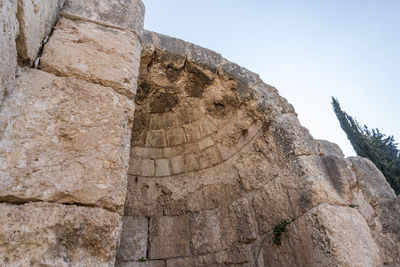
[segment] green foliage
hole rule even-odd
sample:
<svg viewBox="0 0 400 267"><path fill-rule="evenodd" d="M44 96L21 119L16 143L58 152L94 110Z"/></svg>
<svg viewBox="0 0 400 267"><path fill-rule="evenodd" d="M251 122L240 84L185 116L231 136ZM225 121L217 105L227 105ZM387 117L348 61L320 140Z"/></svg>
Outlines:
<svg viewBox="0 0 400 267"><path fill-rule="evenodd" d="M139 262L146 262L146 259L144 257L140 257L142 258L138 259Z"/></svg>
<svg viewBox="0 0 400 267"><path fill-rule="evenodd" d="M332 106L342 128L346 134L358 156L364 157L370 159L385 176L388 182L394 190L396 194L400 194L400 152L398 149L393 136L387 136L383 134L377 129L373 129L371 130L366 126L361 127L358 122L341 109L338 100L332 97Z"/></svg>
<svg viewBox="0 0 400 267"><path fill-rule="evenodd" d="M287 231L286 230L287 224L288 226L291 222L292 221L282 220L281 220L278 225L275 226L273 230L274 235L273 242L277 245L281 245L281 242L282 234ZM294 219L291 220L294 221Z"/></svg>

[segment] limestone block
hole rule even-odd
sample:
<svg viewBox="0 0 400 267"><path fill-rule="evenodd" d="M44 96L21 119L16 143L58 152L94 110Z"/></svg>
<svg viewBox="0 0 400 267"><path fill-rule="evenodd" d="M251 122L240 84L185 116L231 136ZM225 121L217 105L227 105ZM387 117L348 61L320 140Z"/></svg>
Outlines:
<svg viewBox="0 0 400 267"><path fill-rule="evenodd" d="M165 132L164 130L149 130L146 135L146 147L157 148L162 148L167 146L167 144Z"/></svg>
<svg viewBox="0 0 400 267"><path fill-rule="evenodd" d="M351 162L347 160L342 157L334 155L335 154L331 154L323 157L322 160L326 167L328 175L332 183L337 191L343 196L349 195L350 191L356 184L356 178L352 168Z"/></svg>
<svg viewBox="0 0 400 267"><path fill-rule="evenodd" d="M190 253L190 239L189 218L186 214L181 216L170 217L164 216L151 218L150 223L150 238L149 255L150 259L164 259L178 257L188 256Z"/></svg>
<svg viewBox="0 0 400 267"><path fill-rule="evenodd" d="M64 0L18 0L18 17L20 24L20 33L17 39L17 46L19 57L19 63L22 65L31 65L37 57L42 45L43 39L49 35L58 18L59 13L64 3Z"/></svg>
<svg viewBox="0 0 400 267"><path fill-rule="evenodd" d="M181 173L185 171L184 164L184 158L181 156L178 156L171 158L171 165L173 174L177 174Z"/></svg>
<svg viewBox="0 0 400 267"><path fill-rule="evenodd" d="M315 140L315 141L319 148L321 155L326 156L331 155L335 155L339 157L345 157L345 156L341 149L337 144L324 140Z"/></svg>
<svg viewBox="0 0 400 267"><path fill-rule="evenodd" d="M142 178L135 176L128 175L128 186L126 198L125 209L124 214L127 216L146 216L146 217L162 215L163 211L162 203L163 196L161 183L159 179L153 178Z"/></svg>
<svg viewBox="0 0 400 267"><path fill-rule="evenodd" d="M265 266L300 266L376 266L380 266L380 257L378 248L373 239L369 228L364 218L360 215L356 209L341 206L337 206L326 204L322 204L310 210L310 211L289 225L282 238L282 243L280 247L272 243L272 236L268 241L263 250L264 260Z"/></svg>
<svg viewBox="0 0 400 267"><path fill-rule="evenodd" d="M155 164L154 160L150 159L147 159L132 157L130 158L129 169L129 174L134 175L149 177L150 177L154 176L155 172Z"/></svg>
<svg viewBox="0 0 400 267"><path fill-rule="evenodd" d="M153 260L149 261L147 260L144 262L133 261L125 262L117 262L115 266L118 267L165 267L166 265L165 261L161 260Z"/></svg>
<svg viewBox="0 0 400 267"><path fill-rule="evenodd" d="M32 69L26 69L16 81L16 85L2 105L0 117L0 127L2 131L0 142L0 201L21 202L35 200L64 203L77 203L103 207L113 210L121 210L124 204L127 184L126 179L130 146L130 139L134 108L134 103L111 89L71 78L60 78L48 73Z"/></svg>
<svg viewBox="0 0 400 267"><path fill-rule="evenodd" d="M364 194L365 199L372 205L379 203L388 199L391 199L395 197L395 193L386 180L384 176L375 165L374 163L367 159L359 157L351 157L349 158L353 166L355 171L359 186L362 190Z"/></svg>
<svg viewBox="0 0 400 267"><path fill-rule="evenodd" d="M0 27L1 31L0 38L0 102L0 105L3 99L5 91L9 84L15 77L15 72L17 65L17 53L15 40L19 32L19 24L16 17L17 9L17 1L13 0L0 0Z"/></svg>
<svg viewBox="0 0 400 267"><path fill-rule="evenodd" d="M120 217L117 213L107 211L100 208L91 208L72 205L64 205L53 203L42 203L38 202L21 205L0 204L0 265L5 266L109 266L113 265L122 225Z"/></svg>
<svg viewBox="0 0 400 267"><path fill-rule="evenodd" d="M124 1L112 0L107 0L95 1L91 0L87 1L75 0L66 0L64 8L62 11L64 16L69 16L75 18L81 18L95 21L98 23L122 28L126 28L134 31L140 35L143 33L145 7L141 0L128 0Z"/></svg>
<svg viewBox="0 0 400 267"><path fill-rule="evenodd" d="M65 18L61 18L55 27L52 36L49 41L45 46L41 60L40 67L42 70L62 76L75 77L105 86L111 87L119 93L132 99L136 93L141 46L137 37L131 32L104 27L93 23L78 21L73 21Z"/></svg>
<svg viewBox="0 0 400 267"><path fill-rule="evenodd" d="M186 136L185 132L183 128L174 128L166 130L166 139L168 146L174 146L182 144L186 142Z"/></svg>
<svg viewBox="0 0 400 267"><path fill-rule="evenodd" d="M140 217L124 216L123 221L123 227L120 246L117 252L117 261L136 261L142 258L146 258L148 237L148 219L144 217Z"/></svg>
<svg viewBox="0 0 400 267"><path fill-rule="evenodd" d="M250 243L256 239L257 235L257 225L249 203L245 198L232 203L233 204L227 207L221 207L215 210L208 210L192 214L191 223L190 227L192 235L191 243L193 253L197 255L202 255L227 249L239 243Z"/></svg>
<svg viewBox="0 0 400 267"><path fill-rule="evenodd" d="M184 258L169 259L165 262L167 267L173 267L177 266L182 267L192 267L215 266L240 266L247 267L251 266L250 261L249 253L246 246L238 245L222 251L217 252L204 255Z"/></svg>
<svg viewBox="0 0 400 267"><path fill-rule="evenodd" d="M169 176L171 175L170 166L168 159L157 159L155 162L155 176L159 177L160 176Z"/></svg>
<svg viewBox="0 0 400 267"><path fill-rule="evenodd" d="M298 118L291 114L285 114L278 117L271 125L271 129L274 135L277 140L277 143L282 145L281 149L288 154L293 154L297 156L306 155L318 154L318 148L308 130L300 125Z"/></svg>

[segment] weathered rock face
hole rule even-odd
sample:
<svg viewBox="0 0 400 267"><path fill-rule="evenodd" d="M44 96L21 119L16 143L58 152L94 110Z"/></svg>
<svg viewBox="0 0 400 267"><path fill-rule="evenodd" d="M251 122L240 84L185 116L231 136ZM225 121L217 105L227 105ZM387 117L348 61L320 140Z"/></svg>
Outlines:
<svg viewBox="0 0 400 267"><path fill-rule="evenodd" d="M19 56L19 63L22 65L31 65L36 58L42 46L42 43L45 37L49 35L53 27L57 20L59 12L63 5L65 0L18 0L18 11L17 15L20 23L20 33L17 39L17 45Z"/></svg>
<svg viewBox="0 0 400 267"><path fill-rule="evenodd" d="M0 188L0 200L8 202L26 202L31 200L64 203L77 203L86 205L103 207L115 211L121 210L124 204L126 191L126 171L129 153L130 132L134 108L133 103L125 97L118 94L112 89L70 78L62 78L37 70L27 70L17 79L15 87L10 92L3 104L0 120L2 135L0 142L0 178L2 186Z"/></svg>
<svg viewBox="0 0 400 267"><path fill-rule="evenodd" d="M17 2L13 0L0 0L0 27L1 31L0 38L0 102L0 105L3 99L5 91L9 84L14 78L17 65L17 53L15 40L19 32L19 24L16 17L17 9Z"/></svg>
<svg viewBox="0 0 400 267"><path fill-rule="evenodd" d="M314 140L307 130L300 125L293 107L273 88L263 83L257 75L223 58L213 51L173 38L143 30L144 7L141 1L89 1L67 0L52 34L45 47L41 47L42 40L52 29L64 1L0 0L0 26L4 33L0 37L1 72L0 79L0 265L109 266L159 267L166 266L400 266L400 201L373 163L363 158L345 158L339 146L323 140ZM39 70L18 68L17 77L13 82L18 56L20 66L31 63L37 56L41 56ZM274 243L274 229L283 219L288 222L279 244ZM1 104L4 89L7 96Z"/></svg>
<svg viewBox="0 0 400 267"><path fill-rule="evenodd" d="M147 32L143 36L144 42L132 137L132 145L125 216L141 222L141 231L148 232L148 242L135 242L138 254L126 252L134 246L125 240L144 240L137 227L125 227L118 260L119 265L145 266L139 259L143 257L143 251L148 251L146 266L165 260L166 266L375 266L385 263L398 263L396 249L387 249L397 241L396 227L383 232L376 226L383 211L388 205L387 200L397 203L393 192L379 172L369 161L360 158L346 159L338 146L323 140L315 141L299 123L292 106L279 96L275 89L263 83L256 75L226 60L212 51L163 35ZM273 242L273 229L283 219L294 220L287 228L280 247ZM378 199L386 203L379 209L371 206ZM398 214L386 215L394 220ZM145 218L149 220L147 228Z"/></svg>
<svg viewBox="0 0 400 267"><path fill-rule="evenodd" d="M136 89L141 49L138 35L121 25L118 29L100 22L89 22L89 18L74 16L74 21L62 17L42 52L42 39L52 30L63 1L29 1L19 0L17 9L17 1L0 1L1 15L0 22L6 34L0 37L1 55L10 55L10 60L5 56L6 65L1 65L2 93L4 83L8 92L0 108L0 221L2 225L0 232L0 265L23 266L113 266L122 230L122 214L126 196L131 134L134 111L133 97ZM31 64L37 56L42 56L41 70L29 69L17 69L17 78L13 81L17 60L17 49L20 67ZM126 17L143 11L143 6L138 4L136 8L124 11ZM81 6L92 5L91 1L85 1ZM94 1L101 5L109 1ZM61 56L67 56L70 60L62 60Z"/></svg>
<svg viewBox="0 0 400 267"><path fill-rule="evenodd" d="M118 214L99 208L80 207L72 205L65 205L45 203L32 203L22 205L0 204L0 260L3 266L98 266L113 265L115 254L119 241L121 226L121 219Z"/></svg>

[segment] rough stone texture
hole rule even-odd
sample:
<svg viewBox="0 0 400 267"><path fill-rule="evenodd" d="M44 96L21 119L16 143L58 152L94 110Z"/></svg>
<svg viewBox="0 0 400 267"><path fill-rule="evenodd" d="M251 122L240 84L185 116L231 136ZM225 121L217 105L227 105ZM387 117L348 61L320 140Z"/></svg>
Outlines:
<svg viewBox="0 0 400 267"><path fill-rule="evenodd" d="M190 253L190 241L189 218L188 216L184 216L168 217L162 216L164 217L155 217L151 219L150 223L149 242L149 259L159 259L179 257L184 256L188 256Z"/></svg>
<svg viewBox="0 0 400 267"><path fill-rule="evenodd" d="M119 262L114 266L119 267L165 267L166 265L165 261L163 260L155 260L150 261L146 260L145 262L132 262L134 261L126 262Z"/></svg>
<svg viewBox="0 0 400 267"><path fill-rule="evenodd" d="M113 0L88 1L74 0L66 0L62 15L77 18L75 17L92 20L100 24L110 25L122 28L126 28L134 31L140 35L143 33L144 17L145 7L141 0L127 0L123 1Z"/></svg>
<svg viewBox="0 0 400 267"><path fill-rule="evenodd" d="M45 37L49 35L58 18L59 12L64 4L64 0L18 0L18 14L17 14L19 21L20 33L17 39L17 46L20 65L32 65L38 54L42 46L42 43Z"/></svg>
<svg viewBox="0 0 400 267"><path fill-rule="evenodd" d="M17 1L13 0L0 0L0 59L0 105L2 101L6 90L10 82L14 79L15 75L15 71L17 66L17 53L15 40L19 32L19 24L16 17L17 9Z"/></svg>
<svg viewBox="0 0 400 267"><path fill-rule="evenodd" d="M344 157L344 154L341 149L337 144L324 140L315 140L315 141L319 148L321 155L326 156L331 155L335 155L339 157Z"/></svg>
<svg viewBox="0 0 400 267"><path fill-rule="evenodd" d="M52 37L44 49L41 61L40 68L45 71L61 76L74 77L104 86L111 87L119 93L132 98L136 95L136 90L141 47L137 37L132 32L109 28L89 22L77 21L61 18L55 27Z"/></svg>
<svg viewBox="0 0 400 267"><path fill-rule="evenodd" d="M0 265L5 266L110 266L114 264L114 259L122 224L118 214L99 208L91 208L72 205L66 205L43 203L32 203L21 205L15 205L0 203Z"/></svg>
<svg viewBox="0 0 400 267"><path fill-rule="evenodd" d="M270 244L267 249L264 248L262 252L264 266L372 266L378 266L380 263L380 258L379 251L371 235L370 230L364 218L354 209L347 207L335 206L327 204L321 204L308 212L289 225L287 231L283 237L282 245L278 246ZM267 242L272 243L268 238Z"/></svg>
<svg viewBox="0 0 400 267"><path fill-rule="evenodd" d="M117 211L121 210L125 201L126 187L126 173L130 146L129 142L134 108L133 103L125 97L115 93L112 89L70 78L61 78L38 70L26 70L16 82L16 85L2 105L0 120L1 135L0 144L0 200L8 202L25 202L35 200L64 203L77 203L102 207Z"/></svg>
<svg viewBox="0 0 400 267"><path fill-rule="evenodd" d="M263 83L256 74L226 60L212 51L167 36L146 31L143 36L143 46L133 134L125 216L147 216L151 222L149 244L150 259L165 259L167 266L376 266L386 263L395 265L398 261L398 224L394 223L399 213L388 214L390 208L397 210L398 205L384 178L374 165L364 159L356 158L346 159L338 146L323 140L314 140L308 131L300 125L293 107L279 95L276 89ZM296 219L288 227L283 237L282 246L273 244L273 229L283 219L291 220Z"/></svg>
<svg viewBox="0 0 400 267"><path fill-rule="evenodd" d="M139 217L125 216L123 220L123 233L121 239L120 247L117 254L117 261L136 261L142 258L146 259L148 236L148 219L144 217Z"/></svg>

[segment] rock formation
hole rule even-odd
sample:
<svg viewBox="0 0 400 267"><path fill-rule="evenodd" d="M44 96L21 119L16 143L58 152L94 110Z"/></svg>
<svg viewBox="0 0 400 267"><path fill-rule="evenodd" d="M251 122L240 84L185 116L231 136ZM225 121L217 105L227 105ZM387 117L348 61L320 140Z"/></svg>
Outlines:
<svg viewBox="0 0 400 267"><path fill-rule="evenodd" d="M1 265L100 266L278 266L400 266L400 201L374 164L366 159L354 157L346 159L337 145L321 140L314 140L308 131L299 124L294 108L272 87L264 83L257 75L227 60L213 51L167 36L143 30L144 6L140 0L108 1L0 0L0 24L4 34L0 36L1 73L0 110L0 259ZM283 219L288 223L282 236L280 245L274 243L274 229Z"/></svg>

